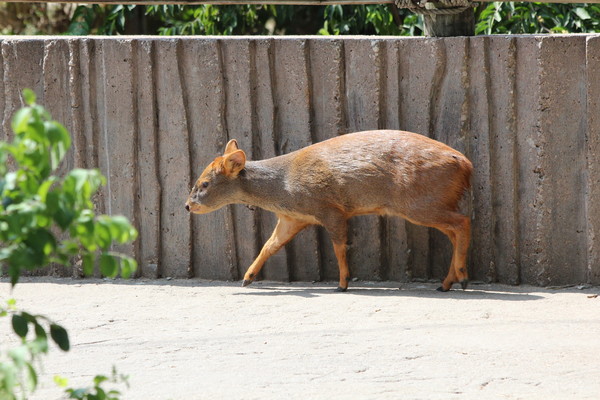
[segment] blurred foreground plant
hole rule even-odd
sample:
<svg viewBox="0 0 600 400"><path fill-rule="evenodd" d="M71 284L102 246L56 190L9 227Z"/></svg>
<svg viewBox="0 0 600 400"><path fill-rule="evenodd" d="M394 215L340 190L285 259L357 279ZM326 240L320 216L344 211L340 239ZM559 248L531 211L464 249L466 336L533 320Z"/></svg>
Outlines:
<svg viewBox="0 0 600 400"><path fill-rule="evenodd" d="M102 275L109 277L130 277L137 267L136 260L111 250L113 242L125 243L136 239L138 233L124 216L95 215L91 198L106 180L98 170L74 169L60 177L55 174L71 145L70 135L60 123L54 120L42 106L36 104L35 94L27 89L22 93L27 106L15 113L12 123L14 138L11 143L0 142L0 274L8 274L12 287L16 285L23 272L38 269L53 263L68 265L73 257L81 256L84 274L91 275L97 264ZM0 347L0 400L26 399L28 393L35 390L38 383L37 362L49 349L49 337L62 351L69 351L70 343L66 329L44 316L17 310L15 300L10 300L0 307L0 317L10 316L13 331L19 338L22 345L7 351ZM118 392L106 392L99 386L108 379L99 375L94 383L95 394L86 389L66 389L71 398L92 399L117 399Z"/></svg>

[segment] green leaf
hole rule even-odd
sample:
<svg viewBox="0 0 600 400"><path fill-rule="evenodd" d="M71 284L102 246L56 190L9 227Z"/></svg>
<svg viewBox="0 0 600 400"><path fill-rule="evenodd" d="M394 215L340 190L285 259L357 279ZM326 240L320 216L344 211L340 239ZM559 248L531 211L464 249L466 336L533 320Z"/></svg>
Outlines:
<svg viewBox="0 0 600 400"><path fill-rule="evenodd" d="M62 327L56 324L50 324L50 330L51 336L54 341L59 347L62 351L69 351L70 347L69 339L67 331Z"/></svg>
<svg viewBox="0 0 600 400"><path fill-rule="evenodd" d="M12 129L15 134L20 134L25 132L30 121L32 117L32 108L20 108L14 115L11 124Z"/></svg>
<svg viewBox="0 0 600 400"><path fill-rule="evenodd" d="M22 316L18 314L13 314L12 319L12 326L15 333L22 338L25 338L28 332L28 323L26 319Z"/></svg>
<svg viewBox="0 0 600 400"><path fill-rule="evenodd" d="M2 362L0 365L0 386L4 391L4 389L9 393L13 393L18 381L17 377L18 373L17 367L12 363Z"/></svg>
<svg viewBox="0 0 600 400"><path fill-rule="evenodd" d="M38 189L37 193L39 197L41 202L46 203L48 193L53 184L57 181L55 177L50 177L41 183Z"/></svg>
<svg viewBox="0 0 600 400"><path fill-rule="evenodd" d="M38 382L38 378L37 373L35 369L31 363L27 362L25 364L27 368L30 381L32 390L33 392L37 388Z"/></svg>
<svg viewBox="0 0 600 400"><path fill-rule="evenodd" d="M31 231L28 236L25 240L25 244L35 252L42 260L46 257L50 255L56 248L56 241L52 233L47 230L43 228L39 228ZM42 261L39 263L43 265L47 263Z"/></svg>
<svg viewBox="0 0 600 400"><path fill-rule="evenodd" d="M34 323L36 338L46 340L47 338L47 334L45 330L42 325L37 322L37 320L36 319Z"/></svg>
<svg viewBox="0 0 600 400"><path fill-rule="evenodd" d="M137 268L137 262L133 259L129 257L124 257L120 259L121 271L121 277L125 279L129 279L135 271Z"/></svg>
<svg viewBox="0 0 600 400"><path fill-rule="evenodd" d="M83 272L85 276L90 276L93 274L94 270L95 255L92 253L88 253L82 256L82 266Z"/></svg>
<svg viewBox="0 0 600 400"><path fill-rule="evenodd" d="M586 9L581 7L578 7L574 9L575 14L582 20L587 20L591 18L590 14L588 13Z"/></svg>
<svg viewBox="0 0 600 400"><path fill-rule="evenodd" d="M117 263L114 257L105 253L100 256L100 270L102 274L106 277L113 278L117 276L118 272Z"/></svg>
<svg viewBox="0 0 600 400"><path fill-rule="evenodd" d="M34 91L28 88L25 88L23 91L23 97L24 99L26 104L31 106L32 105L36 102L36 95Z"/></svg>
<svg viewBox="0 0 600 400"><path fill-rule="evenodd" d="M10 357L18 368L22 368L26 363L27 355L28 355L28 351L27 347L23 345L12 349L8 353Z"/></svg>
<svg viewBox="0 0 600 400"><path fill-rule="evenodd" d="M64 157L71 144L71 140L68 132L63 125L55 121L48 121L44 123L45 130L50 143L51 166L52 170L56 169Z"/></svg>
<svg viewBox="0 0 600 400"><path fill-rule="evenodd" d="M99 219L95 225L94 230L94 236L100 248L104 250L108 250L113 240L111 235L111 231L109 226L103 219Z"/></svg>
<svg viewBox="0 0 600 400"><path fill-rule="evenodd" d="M93 380L94 382L94 386L98 386L102 384L104 382L109 380L109 378L105 376L101 375L96 375Z"/></svg>
<svg viewBox="0 0 600 400"><path fill-rule="evenodd" d="M9 265L9 275L11 283L11 286L14 287L18 281L21 271L20 266L15 264L11 263Z"/></svg>
<svg viewBox="0 0 600 400"><path fill-rule="evenodd" d="M137 235L136 231L129 222L127 218L123 216L114 216L107 220L110 228L112 238L120 243L124 243L134 239Z"/></svg>
<svg viewBox="0 0 600 400"><path fill-rule="evenodd" d="M37 249L29 247L24 243L22 243L15 248L14 248L9 258L9 262L10 266L19 266L17 269L19 273L22 267L23 268L31 270L43 266L45 260L42 252L38 252ZM10 274L10 267L9 268L9 276Z"/></svg>
<svg viewBox="0 0 600 400"><path fill-rule="evenodd" d="M22 310L21 315L26 321L30 323L37 324L37 320L35 316L27 312L23 311Z"/></svg>
<svg viewBox="0 0 600 400"><path fill-rule="evenodd" d="M67 384L68 386L68 381L66 378L56 375L53 378L54 381L56 385L62 388L66 388Z"/></svg>

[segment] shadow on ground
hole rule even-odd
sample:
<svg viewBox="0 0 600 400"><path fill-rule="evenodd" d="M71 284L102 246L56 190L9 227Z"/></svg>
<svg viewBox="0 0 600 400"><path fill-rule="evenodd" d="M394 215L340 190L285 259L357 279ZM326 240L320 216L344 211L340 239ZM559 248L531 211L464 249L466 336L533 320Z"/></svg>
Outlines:
<svg viewBox="0 0 600 400"><path fill-rule="evenodd" d="M84 279L45 277L24 277L19 280L19 285L38 282L61 285L115 285L142 286L146 285L172 287L172 286L197 288L200 290L204 287L239 287L239 291L231 294L235 296L294 296L308 298L328 295L351 296L383 296L452 299L457 300L488 300L511 301L529 301L543 299L545 294L550 294L559 292L588 293L598 293L598 287L587 287L583 290L573 287L553 289L529 286L513 286L497 284L471 283L466 290L461 290L458 284L450 292L440 292L436 290L439 284L430 282L422 283L414 282L410 283L390 282L352 282L348 290L342 293L335 291L337 282L317 282L313 283L299 282L290 283L266 281L258 281L245 288L241 288L241 282L212 281L197 279L148 279L142 278L129 280L89 278ZM9 283L8 278L2 277L0 283Z"/></svg>
<svg viewBox="0 0 600 400"><path fill-rule="evenodd" d="M529 301L543 299L543 296L528 293L500 291L493 289L481 289L453 290L446 292L440 292L436 290L437 286L433 285L425 288L392 288L370 287L351 287L344 293L337 292L331 287L282 287L277 285L271 286L264 285L260 287L249 287L243 292L234 293L231 295L240 296L294 296L308 298L329 295L352 296L381 296L404 297L431 298L462 300L490 300L513 301Z"/></svg>

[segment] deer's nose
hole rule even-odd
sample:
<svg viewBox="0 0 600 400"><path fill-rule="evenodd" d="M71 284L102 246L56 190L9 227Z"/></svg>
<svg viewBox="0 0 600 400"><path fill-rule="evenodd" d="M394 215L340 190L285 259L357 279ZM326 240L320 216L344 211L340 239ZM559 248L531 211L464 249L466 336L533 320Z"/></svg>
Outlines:
<svg viewBox="0 0 600 400"><path fill-rule="evenodd" d="M189 213L190 209L190 208L188 204L187 205L186 203L185 208Z"/></svg>

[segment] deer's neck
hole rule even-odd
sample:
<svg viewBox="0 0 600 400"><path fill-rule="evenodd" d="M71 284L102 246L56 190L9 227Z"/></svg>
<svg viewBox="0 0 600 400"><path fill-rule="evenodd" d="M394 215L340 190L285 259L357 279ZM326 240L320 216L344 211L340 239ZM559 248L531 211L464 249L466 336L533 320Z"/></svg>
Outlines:
<svg viewBox="0 0 600 400"><path fill-rule="evenodd" d="M286 170L276 158L258 161L247 161L244 171L240 173L239 180L240 184L239 199L241 203L257 206L275 212L284 208L289 201L287 200L287 192L285 188Z"/></svg>

